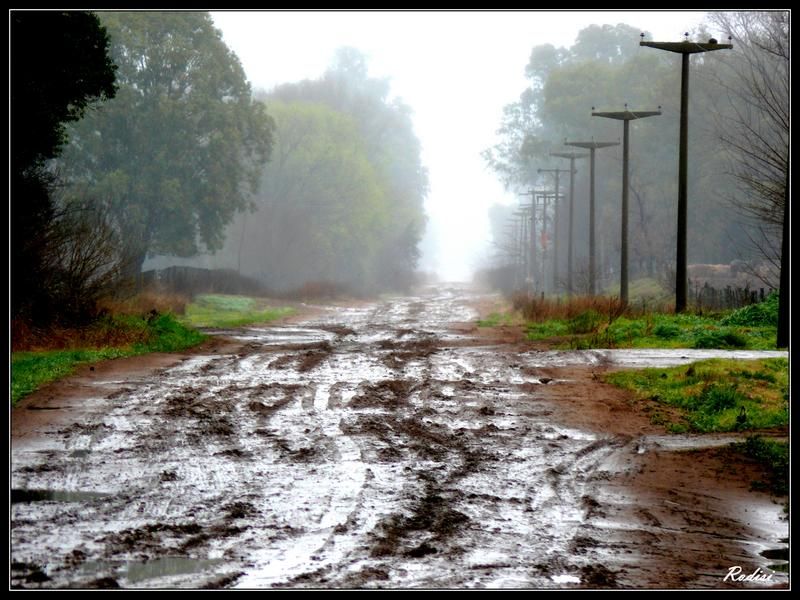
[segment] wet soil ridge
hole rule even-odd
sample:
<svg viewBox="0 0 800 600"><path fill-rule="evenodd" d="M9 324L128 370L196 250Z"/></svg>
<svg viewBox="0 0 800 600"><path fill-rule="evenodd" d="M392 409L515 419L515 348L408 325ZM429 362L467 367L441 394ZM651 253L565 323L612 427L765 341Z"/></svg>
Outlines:
<svg viewBox="0 0 800 600"><path fill-rule="evenodd" d="M233 340L156 372L94 379L52 401L71 410L34 411L49 418L28 434L12 439L11 585L15 587L318 588L427 587L668 587L672 584L717 587L728 556L744 565L756 554L740 543L754 535L749 525L722 517L728 508L710 491L702 498L692 491L630 491L659 446L638 426L614 427L624 402L589 376L610 362L605 355L568 372L564 365L579 359L473 335L472 328L452 325L473 320L475 296L463 289L438 287L412 298L395 298L376 304L326 309L304 323L224 332ZM587 395L597 408L590 414L574 401ZM667 581L659 578L669 566L676 575ZM700 565L711 552L717 557L711 565ZM31 405L48 406L40 396Z"/></svg>

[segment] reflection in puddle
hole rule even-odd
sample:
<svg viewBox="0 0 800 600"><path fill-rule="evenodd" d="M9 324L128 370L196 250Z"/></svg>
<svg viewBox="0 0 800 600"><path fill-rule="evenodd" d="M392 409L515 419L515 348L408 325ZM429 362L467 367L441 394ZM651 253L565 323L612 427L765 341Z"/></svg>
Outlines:
<svg viewBox="0 0 800 600"><path fill-rule="evenodd" d="M762 557L772 560L778 560L783 562L768 565L768 568L774 571L785 573L789 573L789 548L788 547L769 549L759 552Z"/></svg>
<svg viewBox="0 0 800 600"><path fill-rule="evenodd" d="M165 576L197 573L224 562L220 559L195 559L183 557L163 557L151 561L143 562L129 562L123 569L125 579L132 584L146 580Z"/></svg>
<svg viewBox="0 0 800 600"><path fill-rule="evenodd" d="M133 585L143 581L164 577L199 573L209 568L223 563L223 559L201 559L173 556L166 556L147 561L112 562L108 561L87 561L81 565L80 570L83 575L93 576L103 574L109 574L116 579L124 579L127 584Z"/></svg>

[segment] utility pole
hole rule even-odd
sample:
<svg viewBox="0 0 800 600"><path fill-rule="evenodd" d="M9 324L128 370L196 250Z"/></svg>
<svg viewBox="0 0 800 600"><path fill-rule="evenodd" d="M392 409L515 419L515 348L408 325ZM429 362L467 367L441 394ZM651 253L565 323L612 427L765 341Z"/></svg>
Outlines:
<svg viewBox="0 0 800 600"><path fill-rule="evenodd" d="M559 190L559 181L560 173L566 173L567 169L538 169L536 173L542 173L547 172L554 173L555 177L554 221L553 232L554 243L553 262L553 290L556 294L558 290L558 258L559 238L558 234L559 218L559 201L560 197Z"/></svg>
<svg viewBox="0 0 800 600"><path fill-rule="evenodd" d="M595 152L597 148L619 145L620 141L614 142L596 142L594 140L587 142L573 142L565 141L565 145L583 148L590 150L590 187L589 210L589 280L590 294L596 296L596 265L595 258L596 254L595 241Z"/></svg>
<svg viewBox="0 0 800 600"><path fill-rule="evenodd" d="M720 44L713 38L706 43L689 42L687 32L683 42L645 42L643 32L641 36L640 46L650 47L675 53L682 54L681 85L681 101L680 124L678 194L677 239L676 266L676 313L682 312L686 309L687 301L687 238L688 204L687 184L688 174L688 110L689 88L689 56L692 54L732 48L732 44Z"/></svg>
<svg viewBox="0 0 800 600"><path fill-rule="evenodd" d="M531 291L535 291L535 260L536 256L535 239L536 241L535 232L536 206L535 205L535 190L530 190L519 195L521 196L531 195L530 214L530 227L528 245L529 258L528 267L528 273L531 283Z"/></svg>
<svg viewBox="0 0 800 600"><path fill-rule="evenodd" d="M623 121L623 168L622 191L621 238L620 297L621 304L627 305L628 301L628 210L629 178L629 122L632 120L661 115L660 106L658 111L629 111L626 103L624 112L594 112L594 106L592 116L604 117Z"/></svg>
<svg viewBox="0 0 800 600"><path fill-rule="evenodd" d="M521 275L522 287L527 293L528 289L528 278L529 268L528 257L529 253L527 244L529 232L528 225L529 210L525 207L512 214L520 219L519 249L521 260Z"/></svg>
<svg viewBox="0 0 800 600"><path fill-rule="evenodd" d="M549 247L549 240L552 236L548 231L548 221L554 224L554 219L549 216L548 205L552 197L553 205L556 206L556 200L555 193L551 190L543 189L536 191L537 197L542 202L541 219L541 236L540 240L541 246L541 287L544 292L549 291L546 268L547 268L547 260L550 256Z"/></svg>
<svg viewBox="0 0 800 600"><path fill-rule="evenodd" d="M567 289L568 296L571 296L573 292L573 248L574 244L573 240L574 208L574 176L577 172L574 166L575 160L589 156L589 154L573 152L551 152L551 156L566 158L570 159L570 185L568 229L568 262Z"/></svg>

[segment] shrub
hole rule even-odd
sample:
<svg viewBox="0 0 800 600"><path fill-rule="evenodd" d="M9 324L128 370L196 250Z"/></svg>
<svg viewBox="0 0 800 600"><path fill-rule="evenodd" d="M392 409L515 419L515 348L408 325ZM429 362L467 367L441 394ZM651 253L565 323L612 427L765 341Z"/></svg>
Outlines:
<svg viewBox="0 0 800 600"><path fill-rule="evenodd" d="M704 388L700 395L699 399L702 409L706 412L718 413L736 406L744 400L744 396L739 392L736 385L730 384L712 384Z"/></svg>
<svg viewBox="0 0 800 600"><path fill-rule="evenodd" d="M728 330L713 330L706 331L697 336L693 345L694 349L719 348L745 348L747 345L747 339L742 335L734 331Z"/></svg>
<svg viewBox="0 0 800 600"><path fill-rule="evenodd" d="M568 325L569 331L572 333L579 334L590 333L596 331L602 323L603 319L601 315L596 311L591 309L581 313L569 320Z"/></svg>
<svg viewBox="0 0 800 600"><path fill-rule="evenodd" d="M654 327L653 334L657 337L664 339L672 339L679 336L681 333L681 328L677 325L673 323L660 323Z"/></svg>
<svg viewBox="0 0 800 600"><path fill-rule="evenodd" d="M750 327L767 326L777 326L778 318L778 300L779 296L777 292L772 292L764 301L760 303L749 305L734 311L722 319L720 323L726 326L746 326Z"/></svg>

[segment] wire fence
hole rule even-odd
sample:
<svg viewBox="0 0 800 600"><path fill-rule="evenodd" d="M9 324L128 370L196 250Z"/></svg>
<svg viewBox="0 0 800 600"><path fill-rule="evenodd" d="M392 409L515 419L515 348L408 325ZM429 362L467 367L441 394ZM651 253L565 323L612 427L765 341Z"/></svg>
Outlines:
<svg viewBox="0 0 800 600"><path fill-rule="evenodd" d="M747 287L737 287L727 286L723 288L714 288L707 281L700 285L689 280L689 297L693 302L695 308L699 309L722 310L738 308L763 301L769 293L773 292L774 288L765 288L751 289Z"/></svg>

